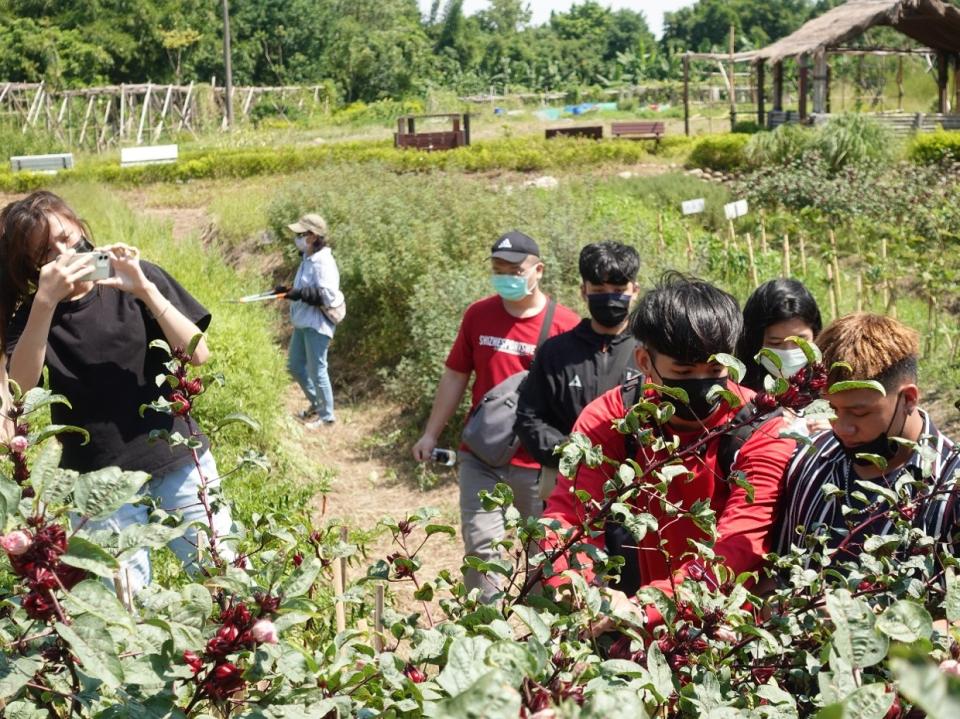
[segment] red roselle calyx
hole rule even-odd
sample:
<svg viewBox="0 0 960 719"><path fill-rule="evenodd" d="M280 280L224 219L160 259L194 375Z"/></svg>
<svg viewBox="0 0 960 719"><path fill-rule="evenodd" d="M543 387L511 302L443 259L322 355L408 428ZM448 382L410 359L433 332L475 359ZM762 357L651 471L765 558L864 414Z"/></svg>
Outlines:
<svg viewBox="0 0 960 719"><path fill-rule="evenodd" d="M179 408L174 409L174 413L179 416L185 416L190 412L191 404L189 398L179 391L174 391L169 398L170 403L179 404Z"/></svg>
<svg viewBox="0 0 960 719"><path fill-rule="evenodd" d="M411 664L407 664L403 671L404 675L414 683L423 683L427 678L425 673L417 667Z"/></svg>

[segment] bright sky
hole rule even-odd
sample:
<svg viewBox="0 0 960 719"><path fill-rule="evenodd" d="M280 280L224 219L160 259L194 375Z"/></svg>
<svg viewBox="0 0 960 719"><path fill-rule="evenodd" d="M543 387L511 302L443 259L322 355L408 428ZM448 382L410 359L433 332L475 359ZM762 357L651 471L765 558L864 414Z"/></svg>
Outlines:
<svg viewBox="0 0 960 719"><path fill-rule="evenodd" d="M643 12L652 31L659 37L662 31L663 16L664 12L673 11L685 6L693 5L695 0L600 0L601 4L616 9L625 8ZM532 11L532 21L536 24L541 24L547 21L552 10L566 11L576 0L529 0L529 4ZM487 0L464 0L464 11L468 16L487 6ZM423 12L429 12L431 0L419 0ZM446 4L442 2L441 7Z"/></svg>

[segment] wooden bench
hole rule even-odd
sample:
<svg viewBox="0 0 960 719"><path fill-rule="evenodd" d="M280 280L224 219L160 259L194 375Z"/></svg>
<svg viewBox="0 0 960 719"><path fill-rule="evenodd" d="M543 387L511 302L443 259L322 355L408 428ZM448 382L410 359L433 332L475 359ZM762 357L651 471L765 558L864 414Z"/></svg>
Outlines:
<svg viewBox="0 0 960 719"><path fill-rule="evenodd" d="M23 171L50 174L54 174L61 170L74 168L74 159L72 153L58 154L16 156L10 157L12 172L18 172Z"/></svg>
<svg viewBox="0 0 960 719"><path fill-rule="evenodd" d="M665 133L665 124L662 122L640 121L631 121L627 122L617 122L611 123L611 133L613 137L641 140L654 140L658 142Z"/></svg>
<svg viewBox="0 0 960 719"><path fill-rule="evenodd" d="M599 126L580 126L556 128L546 128L544 137L548 140L559 136L570 137L580 137L597 140L603 138L603 125Z"/></svg>
<svg viewBox="0 0 960 719"><path fill-rule="evenodd" d="M127 167L148 164L164 164L176 162L178 158L178 146L174 144L121 148L121 167Z"/></svg>

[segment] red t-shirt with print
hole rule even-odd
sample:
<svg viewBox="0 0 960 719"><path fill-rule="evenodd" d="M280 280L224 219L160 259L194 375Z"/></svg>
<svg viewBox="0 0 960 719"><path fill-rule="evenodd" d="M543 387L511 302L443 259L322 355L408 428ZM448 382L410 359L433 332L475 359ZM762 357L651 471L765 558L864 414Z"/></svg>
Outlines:
<svg viewBox="0 0 960 719"><path fill-rule="evenodd" d="M471 409L476 406L488 391L509 377L530 367L545 318L548 305L538 314L527 318L518 318L508 313L499 295L494 295L473 303L464 314L457 337L446 361L446 367L465 374L476 373L472 388ZM567 331L579 324L581 318L571 310L557 303L548 337ZM510 463L516 466L534 468L539 466L521 446Z"/></svg>

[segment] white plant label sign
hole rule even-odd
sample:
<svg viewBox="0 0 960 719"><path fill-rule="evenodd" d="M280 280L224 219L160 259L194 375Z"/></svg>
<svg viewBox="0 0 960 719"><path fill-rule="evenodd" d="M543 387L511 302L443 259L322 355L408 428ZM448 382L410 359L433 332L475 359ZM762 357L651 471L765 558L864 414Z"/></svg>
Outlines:
<svg viewBox="0 0 960 719"><path fill-rule="evenodd" d="M705 211L705 199L703 198L692 199L681 203L682 213L684 216L702 213Z"/></svg>
<svg viewBox="0 0 960 719"><path fill-rule="evenodd" d="M744 216L748 213L748 204L746 200L740 200L735 202L724 205L724 210L726 219L731 220Z"/></svg>

